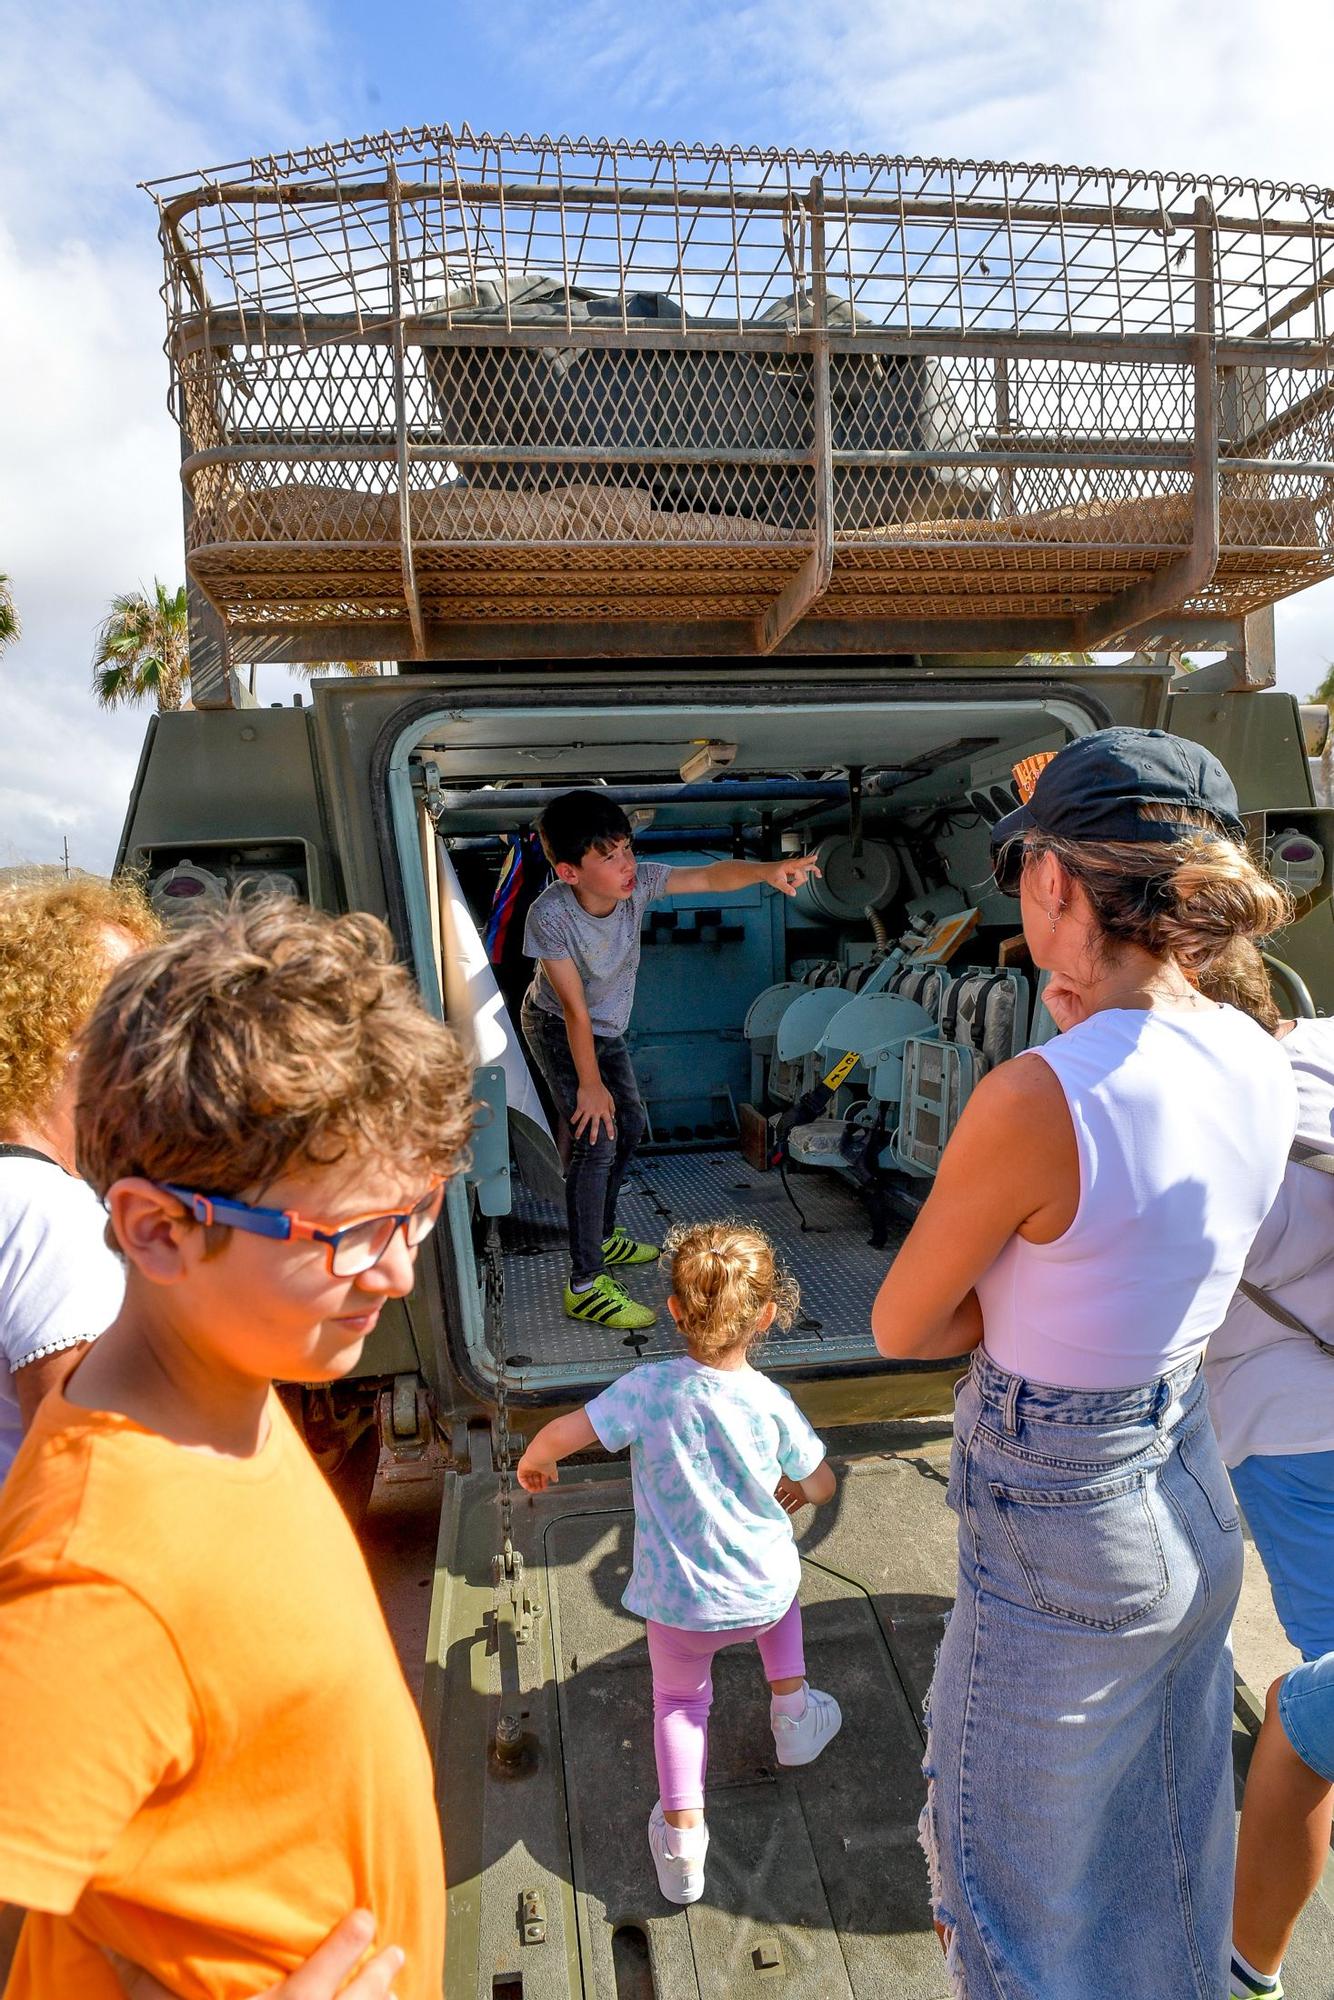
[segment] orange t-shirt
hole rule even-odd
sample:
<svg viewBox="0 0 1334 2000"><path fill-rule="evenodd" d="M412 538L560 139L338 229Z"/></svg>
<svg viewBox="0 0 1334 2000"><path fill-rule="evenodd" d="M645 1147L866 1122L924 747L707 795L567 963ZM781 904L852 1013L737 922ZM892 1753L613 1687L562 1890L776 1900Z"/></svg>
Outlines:
<svg viewBox="0 0 1334 2000"><path fill-rule="evenodd" d="M340 1508L276 1397L270 1396L268 1437L256 1455L243 1460L184 1449L116 1414L79 1409L55 1391L45 1401L0 1493L0 1899L29 1909L5 2000L124 2000L103 1946L148 1969L185 2000L232 2000L261 1993L304 1960L346 1911L361 1905L375 1913L379 1942L400 1944L408 1956L394 1988L401 2000L440 2000L444 1933L443 1859L428 1750L360 1551Z"/></svg>

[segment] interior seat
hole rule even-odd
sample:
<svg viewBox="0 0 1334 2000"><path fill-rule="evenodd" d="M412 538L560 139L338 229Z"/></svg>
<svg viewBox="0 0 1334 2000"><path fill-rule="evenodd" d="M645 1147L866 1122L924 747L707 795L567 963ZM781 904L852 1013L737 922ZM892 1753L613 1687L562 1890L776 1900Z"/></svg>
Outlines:
<svg viewBox="0 0 1334 2000"><path fill-rule="evenodd" d="M976 1083L992 1068L1022 1051L1026 1045L1030 1007L1029 981L1017 970L972 969L950 983L941 1003L939 1039L912 1039L905 1045L902 1108L894 1148L908 1170L929 1175L937 1170L943 1150Z"/></svg>
<svg viewBox="0 0 1334 2000"><path fill-rule="evenodd" d="M954 981L944 966L936 964L903 966L889 983L888 991L923 1007L938 1022L946 995Z"/></svg>

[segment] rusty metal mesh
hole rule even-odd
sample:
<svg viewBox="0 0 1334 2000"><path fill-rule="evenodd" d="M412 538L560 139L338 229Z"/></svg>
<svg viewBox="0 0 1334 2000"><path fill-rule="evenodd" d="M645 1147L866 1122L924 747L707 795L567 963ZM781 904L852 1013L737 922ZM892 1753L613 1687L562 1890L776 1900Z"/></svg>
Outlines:
<svg viewBox="0 0 1334 2000"><path fill-rule="evenodd" d="M162 219L174 408L184 436L188 569L231 629L255 633L337 628L347 650L426 650L444 628L492 622L720 621L767 649L804 618L876 621L879 633L1088 645L1142 629L1171 610L1232 618L1334 572L1334 404L1326 312L1334 284L1334 198L1321 189L1081 170L455 133L444 128L363 139L152 186Z"/></svg>

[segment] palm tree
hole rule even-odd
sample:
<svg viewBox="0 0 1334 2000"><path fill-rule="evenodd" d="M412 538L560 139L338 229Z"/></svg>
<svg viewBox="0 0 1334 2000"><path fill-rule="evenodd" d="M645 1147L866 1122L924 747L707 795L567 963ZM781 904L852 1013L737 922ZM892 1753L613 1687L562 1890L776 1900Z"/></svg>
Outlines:
<svg viewBox="0 0 1334 2000"><path fill-rule="evenodd" d="M156 578L152 597L141 591L116 596L99 631L92 684L101 706L134 705L152 695L160 712L180 710L189 686L188 610L186 585L172 593ZM292 664L289 670L306 678L339 673L360 677L380 674L380 664L362 660ZM255 693L255 666L250 667L250 692Z"/></svg>
<svg viewBox="0 0 1334 2000"><path fill-rule="evenodd" d="M379 677L382 671L381 663L377 661L361 660L287 663L287 671L309 680L321 675L342 674L351 677Z"/></svg>
<svg viewBox="0 0 1334 2000"><path fill-rule="evenodd" d="M319 676L342 674L349 677L378 677L382 671L381 663L366 660L311 662L285 662L286 671L307 681ZM248 689L252 696L256 695L257 665L252 661L248 671Z"/></svg>
<svg viewBox="0 0 1334 2000"><path fill-rule="evenodd" d="M172 593L156 578L151 597L141 590L116 596L99 631L93 669L93 687L100 705L110 708L123 704L135 704L152 695L160 712L180 710L189 681L187 592L184 583Z"/></svg>
<svg viewBox="0 0 1334 2000"><path fill-rule="evenodd" d="M21 628L10 585L8 576L0 572L0 652L19 638Z"/></svg>

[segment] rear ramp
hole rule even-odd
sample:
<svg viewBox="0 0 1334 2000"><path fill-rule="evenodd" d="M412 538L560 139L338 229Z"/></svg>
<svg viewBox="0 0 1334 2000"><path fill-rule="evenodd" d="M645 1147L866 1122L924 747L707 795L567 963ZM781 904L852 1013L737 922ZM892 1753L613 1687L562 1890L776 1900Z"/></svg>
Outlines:
<svg viewBox="0 0 1334 2000"><path fill-rule="evenodd" d="M451 1482L438 1550L424 1710L437 1760L450 1889L446 1991L450 2000L714 2000L775 1995L801 2000L947 2000L946 1968L929 1921L925 1867L915 1836L921 1802L922 1708L955 1577L954 1521L944 1502L950 1443L939 1425L887 1427L849 1438L834 1459L840 1486L835 1502L797 1517L809 1675L841 1700L845 1729L814 1767L786 1773L774 1765L763 1676L753 1647L730 1649L717 1658L707 1812L711 1835L704 1900L678 1911L659 1898L644 1831L654 1796L651 1688L642 1624L619 1607L630 1564L632 1519L624 1461L567 1464L558 1488L534 1501L517 1494L513 1517L530 1593L542 1604L525 1644L492 1648L492 1558L499 1545L498 1487L480 1434L472 1474ZM1289 2000L1334 2000L1334 1869L1307 1910L1284 1967ZM489 1750L502 1709L521 1717L522 1753L509 1770ZM1242 1690L1236 1736L1238 1793L1251 1742ZM524 1900L538 1896L541 1937L524 1942Z"/></svg>
<svg viewBox="0 0 1334 2000"><path fill-rule="evenodd" d="M953 1569L952 1523L941 1505L945 1444L937 1439L845 1470L836 1502L802 1518L802 1595L809 1677L841 1700L846 1726L815 1767L785 1772L775 1765L763 1673L753 1647L731 1648L717 1659L709 1783L710 1852L704 1901L680 1912L660 1899L645 1836L654 1797L651 1685L642 1623L619 1606L631 1559L632 1518L623 1466L567 1467L555 1492L515 1506L516 1535L545 1610L516 1656L520 1693L502 1698L503 1654L488 1656L489 1552L499 1522L494 1500L447 1517L437 1573L437 1603L426 1699L428 1721L444 1738L441 1795L452 1896L448 1994L510 1997L504 1980L522 1975L525 2000L665 1995L674 2000L722 2000L777 1991L796 2000L865 2000L891 1993L909 2000L945 2000L944 1966L929 1919L925 1865L916 1841L925 1683L948 1603L940 1588ZM530 1759L519 1776L502 1777L486 1746L504 1700L524 1709ZM515 1913L535 1889L547 1913L544 1945L522 1945ZM907 1556L891 1585L883 1534L887 1518Z"/></svg>

